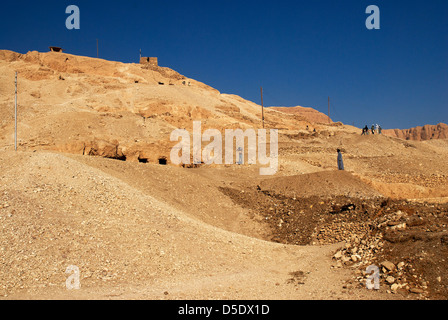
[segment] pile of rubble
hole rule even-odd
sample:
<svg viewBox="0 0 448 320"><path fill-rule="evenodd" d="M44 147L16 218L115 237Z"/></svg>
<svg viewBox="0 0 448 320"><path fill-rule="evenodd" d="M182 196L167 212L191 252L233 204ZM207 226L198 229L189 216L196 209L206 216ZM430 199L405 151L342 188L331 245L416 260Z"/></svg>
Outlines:
<svg viewBox="0 0 448 320"><path fill-rule="evenodd" d="M302 245L322 245L342 243L342 247L334 255L334 268L354 268L354 278L347 286L365 286L367 280L372 275L366 270L372 265L379 271L380 288L393 294L411 295L411 298L448 298L448 278L444 276L448 266L448 204L423 203L404 200L395 200L384 198L369 198L340 196L327 198L318 197L300 198L284 196L260 191L241 191L229 189L221 190L236 202L253 210L254 214L259 214L270 227L271 235L269 240L285 244Z"/></svg>
<svg viewBox="0 0 448 320"><path fill-rule="evenodd" d="M428 290L429 281L425 279L420 270L417 271L410 258L401 261L399 256L388 256L386 248L394 245L393 236L398 237L402 236L406 233L415 232L415 227L422 226L426 223L424 218L417 214L409 215L409 213L398 210L380 216L373 220L369 225L370 230L363 235L355 234L350 237L346 240L345 246L336 252L333 257L334 263L333 268L350 267L355 269L355 275L353 281L348 286L354 285L365 286L372 281L372 270L376 269L379 276L379 285L376 289L384 288L387 292L392 294L401 293L402 295L413 294L417 294L419 298L427 298L430 293ZM438 284L442 281L441 275L437 279ZM395 259L396 261L387 260L388 258Z"/></svg>

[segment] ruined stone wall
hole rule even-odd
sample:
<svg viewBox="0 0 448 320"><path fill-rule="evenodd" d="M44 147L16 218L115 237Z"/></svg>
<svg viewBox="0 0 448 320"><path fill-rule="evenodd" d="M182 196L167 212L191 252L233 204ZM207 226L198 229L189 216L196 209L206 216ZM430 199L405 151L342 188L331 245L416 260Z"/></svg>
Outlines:
<svg viewBox="0 0 448 320"><path fill-rule="evenodd" d="M156 57L141 57L140 60L140 64L148 64L152 66L158 67L158 58Z"/></svg>

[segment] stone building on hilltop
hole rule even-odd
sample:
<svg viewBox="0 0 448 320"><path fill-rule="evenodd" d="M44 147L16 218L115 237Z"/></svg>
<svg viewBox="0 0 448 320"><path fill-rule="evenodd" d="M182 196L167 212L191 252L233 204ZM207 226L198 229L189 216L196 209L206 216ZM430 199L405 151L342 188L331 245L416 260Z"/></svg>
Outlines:
<svg viewBox="0 0 448 320"><path fill-rule="evenodd" d="M154 67L158 67L158 58L156 57L141 57L140 60L140 64L142 64L149 65Z"/></svg>

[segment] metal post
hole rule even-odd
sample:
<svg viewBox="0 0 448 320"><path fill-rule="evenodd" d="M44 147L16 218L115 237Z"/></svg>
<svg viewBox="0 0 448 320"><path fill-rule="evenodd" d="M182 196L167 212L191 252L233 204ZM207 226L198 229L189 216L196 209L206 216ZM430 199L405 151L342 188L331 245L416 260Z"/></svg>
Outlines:
<svg viewBox="0 0 448 320"><path fill-rule="evenodd" d="M17 151L17 71L15 74L15 126L14 137L14 141L15 151Z"/></svg>
<svg viewBox="0 0 448 320"><path fill-rule="evenodd" d="M263 97L263 89L261 86L261 100L262 112L262 116L263 128L264 130L264 112Z"/></svg>

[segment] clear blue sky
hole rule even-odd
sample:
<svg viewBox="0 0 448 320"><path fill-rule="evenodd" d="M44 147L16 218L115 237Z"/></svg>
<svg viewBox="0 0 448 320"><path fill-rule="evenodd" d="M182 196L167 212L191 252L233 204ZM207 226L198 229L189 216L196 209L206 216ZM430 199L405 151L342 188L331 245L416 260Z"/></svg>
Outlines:
<svg viewBox="0 0 448 320"><path fill-rule="evenodd" d="M160 65L170 67L183 74L212 86L223 93L233 93L260 104L260 86L264 89L264 106L306 106L327 113L327 100L330 95L333 120L355 125L359 127L379 123L384 128L406 128L427 124L448 123L448 0L361 0L255 1L249 0L203 1L153 0L101 1L2 1L0 16L0 48L23 53L34 50L47 52L50 45L63 47L67 53L96 57L96 38L100 45L100 58L125 62L138 62L140 48L144 56L158 56ZM81 30L69 30L65 28L66 6L76 4L81 12ZM367 5L378 5L381 11L381 30L368 30L365 26Z"/></svg>

